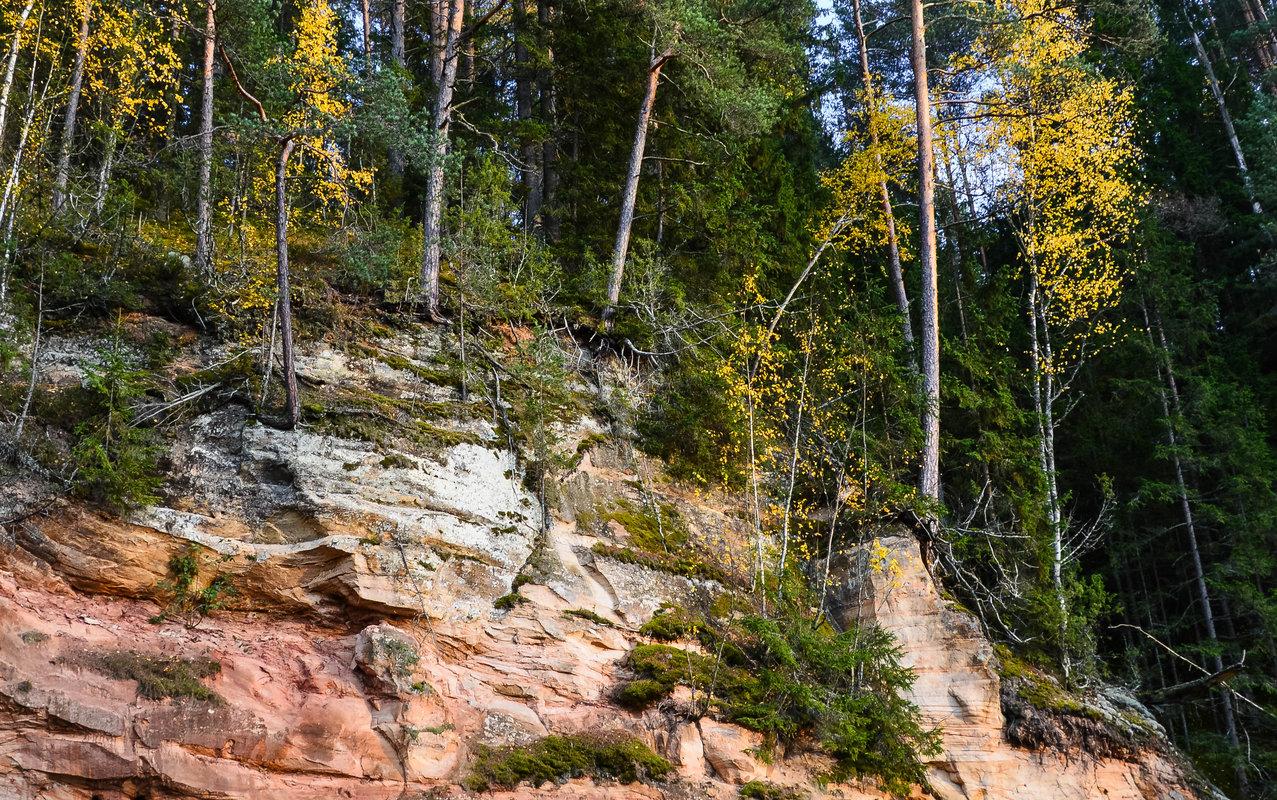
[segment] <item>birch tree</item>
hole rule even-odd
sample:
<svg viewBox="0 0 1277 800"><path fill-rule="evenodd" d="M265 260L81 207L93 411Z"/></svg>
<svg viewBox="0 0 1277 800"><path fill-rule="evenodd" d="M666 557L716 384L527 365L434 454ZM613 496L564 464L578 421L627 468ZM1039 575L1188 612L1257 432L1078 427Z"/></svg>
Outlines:
<svg viewBox="0 0 1277 800"><path fill-rule="evenodd" d="M6 57L3 82L0 86L0 150L3 150L8 112L18 58L23 36L34 5L34 0L28 0L15 20L3 20L7 23L13 23L13 32Z"/></svg>
<svg viewBox="0 0 1277 800"><path fill-rule="evenodd" d="M1216 73L1212 62L1186 6L1184 14L1197 58L1206 78L1207 83L1218 112L1245 191L1255 214L1263 214L1263 208L1256 195L1251 176L1240 140L1236 131L1231 113L1228 108L1224 92Z"/></svg>
<svg viewBox="0 0 1277 800"><path fill-rule="evenodd" d="M1186 468L1181 458L1178 423L1183 417L1179 388L1171 352L1160 318L1153 322L1146 303L1141 306L1145 330L1151 350L1157 354L1156 372L1161 385L1157 392L1166 428L1165 433L1168 453L1172 464L1177 498L1188 545L1194 585L1206 638L1212 646L1212 665L1216 673L1222 673L1225 668L1210 589L1208 585L1199 542L1199 533L1188 483ZM1232 692L1225 686L1218 693L1225 731L1230 746L1234 752L1242 752ZM1248 781L1245 766L1237 761L1235 770L1239 786L1246 787Z"/></svg>
<svg viewBox="0 0 1277 800"><path fill-rule="evenodd" d="M888 174L882 168L883 156L880 150L882 134L872 120L867 129L875 163L880 169L877 186L888 253L889 276L894 296L902 317L902 334L905 342L912 349L914 342L912 314L903 275L897 226L892 205ZM858 57L863 87L864 103L871 116L879 106L885 114L887 104L879 99L868 53L868 43L863 23L860 0L853 0L853 20L856 33Z"/></svg>
<svg viewBox="0 0 1277 800"><path fill-rule="evenodd" d="M74 3L79 21L75 52L66 108L63 120L61 144L55 169L52 193L52 208L55 214L61 214L65 208L69 178L71 156L77 126L79 106L89 45L90 22L93 11L93 0L78 0Z"/></svg>
<svg viewBox="0 0 1277 800"><path fill-rule="evenodd" d="M433 27L435 37L432 66L436 87L432 116L433 151L428 165L424 192L423 233L423 252L421 270L421 289L426 318L433 323L449 322L441 312L439 284L441 260L442 211L445 198L445 169L450 150L450 131L459 57L459 48L465 9L465 0L442 0L436 3Z"/></svg>
<svg viewBox="0 0 1277 800"><path fill-rule="evenodd" d="M1050 551L1049 573L1056 604L1058 646L1066 676L1072 667L1068 572L1098 532L1094 525L1071 527L1064 511L1056 460L1060 405L1087 359L1111 341L1116 328L1111 318L1127 278L1118 253L1134 232L1144 194L1135 179L1139 156L1134 137L1133 102L1131 87L1088 71L1078 58L1086 46L1088 27L1073 11L1039 0L1014 0L981 40L976 52L992 64L997 87L984 98L990 109L987 148L1007 158L1008 176L999 191L1010 210L1026 284L1025 314L1029 335L1030 391L1037 428L1037 446Z"/></svg>

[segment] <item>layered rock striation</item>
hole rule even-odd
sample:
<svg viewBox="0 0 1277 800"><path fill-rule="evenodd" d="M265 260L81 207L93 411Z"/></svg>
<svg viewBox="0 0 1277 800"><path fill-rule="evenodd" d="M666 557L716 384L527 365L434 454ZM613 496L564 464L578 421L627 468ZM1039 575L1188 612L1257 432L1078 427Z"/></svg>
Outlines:
<svg viewBox="0 0 1277 800"><path fill-rule="evenodd" d="M555 733L635 735L676 765L675 778L624 786L583 780L494 794L502 797L625 798L736 797L741 783L762 779L812 796L879 797L870 786L821 786L824 763L814 752L763 761L760 735L721 721L689 718L676 703L635 715L611 700L640 627L662 606L704 604L717 588L714 578L627 556L642 508L676 512L688 548L714 554L721 573L746 569L748 525L729 498L696 496L659 480L634 456L599 443L601 427L589 416L557 422L563 448L576 464L556 480L547 509L524 483L517 454L498 429L499 410L429 379L440 370L441 342L427 332L356 355L321 349L301 359L315 422L290 433L259 424L242 404L217 404L192 417L169 449L171 480L162 503L118 518L42 491L35 479L11 476L0 568L0 798L55 800L146 798L380 798L465 796L462 780L480 747L526 744ZM1085 724L1024 705L998 674L997 657L974 620L942 599L919 562L912 539L886 536L889 569L865 568L859 550L839 557L838 619L875 621L897 634L906 662L918 672L913 694L929 723L943 729L944 753L929 764L929 792L939 798L1190 798L1199 790L1150 717L1132 702L1096 699ZM332 424L346 416L413 414L432 414L428 435L368 435L368 427ZM175 602L174 563L194 567L193 591L224 586L213 607ZM75 383L75 342L57 342L43 380ZM1077 732L1094 728L1109 737L1101 748ZM372 413L359 396L381 398Z"/></svg>

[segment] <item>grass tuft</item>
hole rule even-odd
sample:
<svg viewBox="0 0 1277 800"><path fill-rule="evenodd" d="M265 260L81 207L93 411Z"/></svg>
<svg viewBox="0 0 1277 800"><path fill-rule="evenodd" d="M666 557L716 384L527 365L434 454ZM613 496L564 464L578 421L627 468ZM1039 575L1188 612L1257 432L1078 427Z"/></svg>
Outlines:
<svg viewBox="0 0 1277 800"><path fill-rule="evenodd" d="M95 671L119 680L135 680L138 684L139 694L150 700L177 699L188 699L220 704L220 697L200 681L221 672L221 663L203 656L188 659L123 650L96 655L86 660L86 666Z"/></svg>
<svg viewBox="0 0 1277 800"><path fill-rule="evenodd" d="M475 792L496 789L512 789L525 782L536 788L550 781L559 783L572 778L587 776L627 783L651 779L660 780L672 772L673 766L636 739L616 736L580 735L551 735L527 744L501 747L479 746L470 773L463 782L464 787Z"/></svg>

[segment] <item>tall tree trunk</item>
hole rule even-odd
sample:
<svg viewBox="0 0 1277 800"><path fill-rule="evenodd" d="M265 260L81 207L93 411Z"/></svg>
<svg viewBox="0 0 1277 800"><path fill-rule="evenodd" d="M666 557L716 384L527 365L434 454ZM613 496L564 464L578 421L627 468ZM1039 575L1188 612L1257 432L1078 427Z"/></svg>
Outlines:
<svg viewBox="0 0 1277 800"><path fill-rule="evenodd" d="M286 426L291 430L300 422L300 404L295 366L294 344L292 327L288 232L287 165L295 146L295 140L290 136L281 142L275 179L276 201L276 224L277 289L281 336L282 371L286 394Z"/></svg>
<svg viewBox="0 0 1277 800"><path fill-rule="evenodd" d="M473 90L476 73L476 59L475 36L467 36L463 38L464 44L463 50L464 56L459 65L459 82L464 84L469 91ZM470 3L466 6L462 21L462 30L470 30L474 23L474 4Z"/></svg>
<svg viewBox="0 0 1277 800"><path fill-rule="evenodd" d="M960 212L956 186L948 152L946 146L942 162L946 181L950 188L947 206L949 226L946 236L953 275L955 298L958 315L960 337L965 345L969 341L965 305L963 294L964 272L963 268L964 260L959 236L960 220Z"/></svg>
<svg viewBox="0 0 1277 800"><path fill-rule="evenodd" d="M82 87L84 68L87 51L92 0L84 0L84 9L80 21L77 40L76 53L63 125L60 153L57 162L52 193L52 209L55 214L60 214L64 210L69 178L71 153L74 143L79 103Z"/></svg>
<svg viewBox="0 0 1277 800"><path fill-rule="evenodd" d="M437 35L443 36L435 44L438 54L435 58L438 68L437 90L433 113L434 151L425 187L425 207L423 223L423 257L421 273L422 297L427 318L436 322L447 322L439 307L439 283L442 210L445 192L445 163L450 151L449 130L457 69L459 39L465 4L464 0L452 0L436 5L436 11L448 10L447 18L433 25Z"/></svg>
<svg viewBox="0 0 1277 800"><path fill-rule="evenodd" d="M430 38L431 50L431 80L437 91L442 81L444 67L448 53L447 41L452 0L432 0L431 5L430 24L431 34Z"/></svg>
<svg viewBox="0 0 1277 800"><path fill-rule="evenodd" d="M537 156L535 144L528 130L532 117L534 75L530 69L527 42L529 35L526 6L527 0L514 0L513 12L514 24L515 86L516 118L520 126L520 178L523 195L522 226L525 232L533 230L539 210L541 190L540 172L536 163Z"/></svg>
<svg viewBox="0 0 1277 800"><path fill-rule="evenodd" d="M4 230L0 238L3 248L3 259L0 265L0 331L6 330L13 321L12 317L7 313L10 270L16 245L13 239L14 224L18 203L18 186L30 132L38 108L43 105L55 70L51 64L38 101L34 91L40 44L38 38L33 53L33 63L28 85L25 115L3 193L0 197L0 229Z"/></svg>
<svg viewBox="0 0 1277 800"><path fill-rule="evenodd" d="M1061 647L1061 665L1066 681L1071 675L1071 656L1067 648L1069 616L1068 600L1063 580L1065 557L1063 540L1065 531L1058 484L1055 435L1056 425L1054 406L1056 395L1054 372L1051 366L1055 363L1047 317L1042 295L1036 291L1038 322L1040 329L1043 361L1049 367L1042 371L1042 429L1044 433L1043 446L1047 467L1046 476L1048 519L1052 532L1052 581L1060 616L1059 631Z"/></svg>
<svg viewBox="0 0 1277 800"><path fill-rule="evenodd" d="M99 216L104 212L106 198L112 173L118 138L116 130L112 127L108 132L103 147L102 161L100 166L93 208L94 216Z"/></svg>
<svg viewBox="0 0 1277 800"><path fill-rule="evenodd" d="M206 277L212 274L212 243L211 198L212 193L211 180L213 153L214 67L216 40L216 0L206 0L203 59L202 66L202 92L200 118L199 157L199 178L197 199L196 242L195 265L198 272Z"/></svg>
<svg viewBox="0 0 1277 800"><path fill-rule="evenodd" d="M884 176L878 187L881 205L887 230L889 258L889 270L892 287L902 320L902 335L911 352L914 369L917 369L916 355L912 351L915 343L910 304L903 276L897 232L888 183ZM867 102L875 102L876 97L862 18L860 0L853 0L853 14L858 46L860 68ZM881 171L882 163L876 126L869 124L870 136L876 165ZM868 109L871 114L876 113L877 109Z"/></svg>
<svg viewBox="0 0 1277 800"><path fill-rule="evenodd" d="M402 71L406 68L405 34L406 24L406 0L391 0L390 47L390 58L395 67ZM391 146L387 153L388 168L393 175L402 176L405 168L403 152Z"/></svg>
<svg viewBox="0 0 1277 800"><path fill-rule="evenodd" d="M37 39L32 56L32 67L29 77L25 107L25 114L3 193L0 197L0 227L4 227L6 232L3 238L6 249L5 253L4 276L7 279L8 257L12 243L8 241L12 228L12 218L16 211L17 201L16 194L21 173L21 168L29 136L38 108L44 104L55 69L51 64L38 101L34 93L41 42L39 38L42 32L42 15L41 23L37 30ZM0 315L5 307L7 281L0 281Z"/></svg>
<svg viewBox="0 0 1277 800"><path fill-rule="evenodd" d="M14 450L12 454L16 461L22 450L22 441L26 421L29 416L35 388L39 372L39 362L41 351L44 312L43 310L45 271L43 260L40 268L37 298L37 316L31 355L29 380L22 408L15 425L14 436Z"/></svg>
<svg viewBox="0 0 1277 800"><path fill-rule="evenodd" d="M1267 15L1260 3L1253 3L1249 0L1239 0L1238 4L1247 27L1246 33L1249 37L1251 50L1259 67L1258 83L1267 87L1270 92L1276 89L1269 71L1273 68L1277 51L1271 30L1267 26Z"/></svg>
<svg viewBox="0 0 1277 800"><path fill-rule="evenodd" d="M1258 21L1249 0L1239 0L1238 4L1252 40L1251 45L1251 50L1259 67L1261 76L1273 67L1273 53L1268 50L1266 41L1261 37L1254 36L1254 29Z"/></svg>
<svg viewBox="0 0 1277 800"><path fill-rule="evenodd" d="M922 412L923 448L919 487L923 498L938 503L940 498L939 452L940 444L940 358L937 259L934 188L934 156L926 53L924 0L911 0L912 45L911 58L914 80L918 149L920 264L921 272L921 357L924 407ZM935 517L927 521L933 529L939 524Z"/></svg>
<svg viewBox="0 0 1277 800"><path fill-rule="evenodd" d="M608 288L608 300L603 312L605 325L609 322L619 299L633 221L639 182L646 144L647 135L662 69L674 55L670 49L658 55L654 51L649 64L646 89L640 109L628 167L626 181L623 189L620 216L612 259L612 268Z"/></svg>
<svg viewBox="0 0 1277 800"><path fill-rule="evenodd" d="M538 74L538 91L540 98L542 122L548 131L541 147L541 188L538 210L542 233L547 240L556 241L559 235L558 225L553 206L554 196L558 183L557 161L558 155L557 140L557 107L552 73L553 63L553 52L549 45L549 31L553 16L552 0L538 0L538 18L542 43L542 66Z"/></svg>
<svg viewBox="0 0 1277 800"><path fill-rule="evenodd" d="M1262 26L1262 46L1266 47L1270 59L1277 61L1277 34L1272 29L1268 15L1263 3L1259 0L1255 0L1252 4L1257 19Z"/></svg>
<svg viewBox="0 0 1277 800"><path fill-rule="evenodd" d="M370 0L362 0L361 5L362 39L362 46L365 62L365 71L370 73L372 65L372 39L371 41L372 30Z"/></svg>
<svg viewBox="0 0 1277 800"><path fill-rule="evenodd" d="M955 133L954 157L957 163L960 178L962 182L962 186L968 217L968 222L973 224L977 217L977 211L968 168L959 133ZM978 244L978 250L981 266L986 276L989 272L987 255L983 244ZM962 112L960 108L954 112L960 116Z"/></svg>
<svg viewBox="0 0 1277 800"><path fill-rule="evenodd" d="M22 34L34 4L34 0L28 0L21 13L14 31L7 58L3 83L0 87L0 152L4 149L7 115L20 47ZM35 71L35 62L33 61L32 70Z"/></svg>
<svg viewBox="0 0 1277 800"><path fill-rule="evenodd" d="M1224 662L1212 602L1201 555L1197 530L1184 467L1179 452L1176 425L1182 414L1179 392L1167 339L1159 318L1156 325L1151 324L1148 308L1143 304L1142 309L1150 344L1159 356L1157 372L1164 385L1159 389L1159 398L1166 424L1166 439L1175 477L1175 484L1184 527L1187 535L1194 582L1206 637L1212 646L1212 667L1216 673L1224 671ZM1226 735L1234 755L1236 777L1243 796L1249 795L1246 768L1236 757L1242 752L1231 693L1226 685L1219 690L1220 708Z"/></svg>
<svg viewBox="0 0 1277 800"><path fill-rule="evenodd" d="M406 63L405 36L406 32L406 0L391 0L391 33L390 54L392 62L398 67L403 68Z"/></svg>
<svg viewBox="0 0 1277 800"><path fill-rule="evenodd" d="M1045 483L1045 503L1051 539L1051 579L1060 618L1058 628L1061 667L1067 680L1071 672L1071 662L1067 647L1068 607L1063 582L1064 557L1063 546L1063 526L1055 464L1054 415L1055 390L1052 367L1052 356L1044 306L1034 264L1030 263L1028 269L1029 284L1027 313L1030 330L1032 397L1038 434L1038 451L1039 467Z"/></svg>
<svg viewBox="0 0 1277 800"><path fill-rule="evenodd" d="M1225 96L1218 80L1209 56L1193 24L1186 15L1196 53L1206 75L1209 87L1215 101L1247 195L1255 214L1263 214L1263 209L1255 194L1251 177L1240 142L1235 129L1231 115L1227 107Z"/></svg>

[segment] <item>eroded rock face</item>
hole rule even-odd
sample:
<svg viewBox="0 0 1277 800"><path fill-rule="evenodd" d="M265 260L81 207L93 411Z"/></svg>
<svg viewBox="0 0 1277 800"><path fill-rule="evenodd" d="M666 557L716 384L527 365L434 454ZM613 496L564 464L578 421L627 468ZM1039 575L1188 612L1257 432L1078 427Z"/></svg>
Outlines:
<svg viewBox="0 0 1277 800"><path fill-rule="evenodd" d="M936 796L945 800L1017 800L1031 797L1084 800L1098 797L1132 800L1187 800L1198 796L1180 759L1157 733L1155 720L1137 735L1117 713L1108 718L1104 700L1093 706L1095 717L1063 717L1026 705L1007 692L997 671L993 649L974 618L942 599L923 566L913 537L888 534L866 547L841 556L831 572L842 577L834 604L838 618L845 624L858 621L878 623L895 633L903 653L903 663L917 672L912 697L929 723L942 729L945 751L930 764L929 779ZM1004 707L1015 715L1009 726Z"/></svg>
<svg viewBox="0 0 1277 800"><path fill-rule="evenodd" d="M0 798L71 800L142 798L344 798L457 797L475 745L519 744L553 733L620 731L642 739L676 764L678 779L662 785L596 785L587 780L488 795L505 800L545 797L582 799L736 798L739 785L754 778L801 787L810 797L879 798L863 785L820 789L814 779L829 766L812 752L764 762L757 757L762 738L737 726L660 710L631 715L610 702L627 652L643 639L636 631L661 606L703 603L715 585L628 563L597 547L627 547L633 533L596 512L608 504L660 502L677 509L697 546L730 568L750 529L725 500L686 495L635 473L635 462L602 448L585 448L578 467L560 483L544 529L543 510L521 481L516 456L478 410L466 409L452 390L423 381L444 346L428 332L420 339L383 343L396 364L324 350L305 354L299 366L310 384L356 388L447 407L454 416L432 421L462 435L431 449L351 439L311 427L287 433L258 424L234 405L197 417L171 447L176 483L166 502L119 520L71 503L53 504L12 528L12 545L0 553ZM1167 752L1144 743L1122 758L1016 747L1005 738L1007 726L991 649L972 619L945 606L918 564L910 540L883 540L900 568L843 588L838 602L844 619L872 618L894 631L919 677L914 695L929 719L945 728L945 753L932 764L931 783L942 798L1189 798L1184 776ZM227 608L205 618L181 612L158 624L148 621L173 601L162 585L176 556L196 559L199 589L218 574L236 588ZM143 684L147 676L103 668L102 656L125 653L147 664L214 661L219 669L170 697ZM571 451L600 430L594 421L560 424ZM74 380L74 357L58 358L52 380Z"/></svg>

